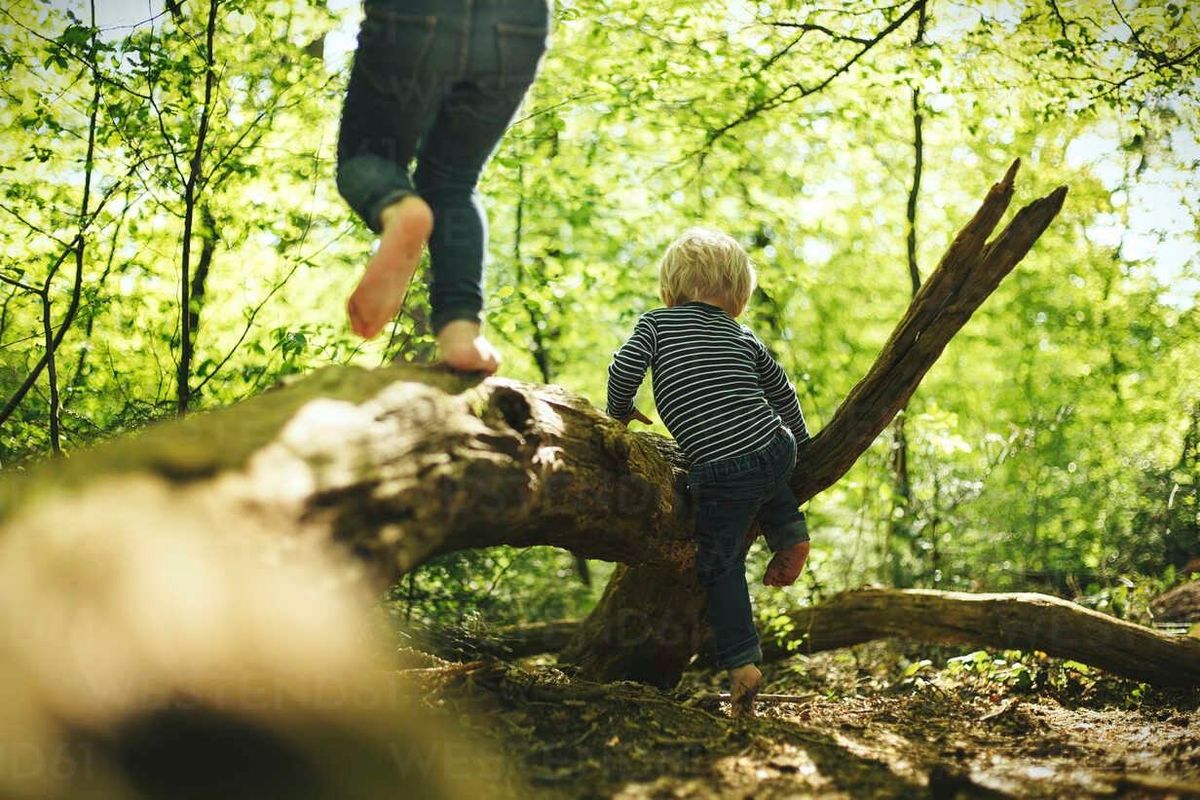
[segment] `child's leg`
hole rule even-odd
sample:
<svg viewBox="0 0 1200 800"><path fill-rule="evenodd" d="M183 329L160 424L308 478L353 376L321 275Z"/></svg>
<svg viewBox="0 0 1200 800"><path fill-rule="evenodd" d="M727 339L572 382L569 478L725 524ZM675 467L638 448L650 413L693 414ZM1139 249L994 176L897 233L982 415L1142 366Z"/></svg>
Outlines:
<svg viewBox="0 0 1200 800"><path fill-rule="evenodd" d="M530 0L499 5L474 20L468 74L451 86L417 155L416 185L433 210L435 231L430 241L432 322L443 361L456 369L495 371L498 355L480 332L480 316L483 302L482 279L487 240L486 218L476 187L483 169L505 132L533 80L546 43L546 6L544 0Z"/></svg>
<svg viewBox="0 0 1200 800"><path fill-rule="evenodd" d="M809 537L804 514L798 510L799 503L786 483L782 483L778 489L759 510L758 519L769 548L774 554L763 578L764 584L770 586L787 586L793 584L803 569L809 552Z"/></svg>
<svg viewBox="0 0 1200 800"><path fill-rule="evenodd" d="M732 501L702 502L698 504L696 528L697 554L697 576L708 597L706 616L713 634L717 667L731 669L761 661L762 655L754 624L745 572L743 541L745 532L757 508L757 503Z"/></svg>
<svg viewBox="0 0 1200 800"><path fill-rule="evenodd" d="M403 14L405 3L368 3L347 92L339 133L337 182L340 193L371 230L381 234L380 242L347 306L353 331L368 338L375 336L400 309L407 287L434 222L427 204L416 193L408 170L419 140L438 106L444 73L452 61L453 37L438 36L437 19L429 15Z"/></svg>
<svg viewBox="0 0 1200 800"><path fill-rule="evenodd" d="M731 501L727 499L714 502L699 502L696 527L697 547L697 576L707 595L707 620L712 631L717 665L729 672L731 704L734 716L753 715L753 703L761 681L761 674L756 665L763 657L754 624L745 572L745 534L759 504L753 501Z"/></svg>

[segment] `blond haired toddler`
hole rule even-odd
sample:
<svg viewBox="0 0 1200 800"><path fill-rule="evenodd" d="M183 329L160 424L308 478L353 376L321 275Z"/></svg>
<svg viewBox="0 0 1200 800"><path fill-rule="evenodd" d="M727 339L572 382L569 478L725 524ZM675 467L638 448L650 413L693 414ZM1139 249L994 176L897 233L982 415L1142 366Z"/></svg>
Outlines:
<svg viewBox="0 0 1200 800"><path fill-rule="evenodd" d="M749 714L762 677L756 665L763 658L753 620L744 565L748 529L757 520L774 555L764 577L765 585L786 586L796 581L810 549L805 519L787 482L796 462L797 446L810 440L792 384L753 331L735 321L745 308L757 279L748 255L730 235L692 227L669 246L659 265L660 293L665 306L641 315L630 338L614 355L609 371L607 412L626 423L631 419L649 422L633 405L647 368L651 370L655 404L663 422L689 460L688 486L696 512L697 575L708 596L707 617L712 630L718 667L729 670L734 713Z"/></svg>

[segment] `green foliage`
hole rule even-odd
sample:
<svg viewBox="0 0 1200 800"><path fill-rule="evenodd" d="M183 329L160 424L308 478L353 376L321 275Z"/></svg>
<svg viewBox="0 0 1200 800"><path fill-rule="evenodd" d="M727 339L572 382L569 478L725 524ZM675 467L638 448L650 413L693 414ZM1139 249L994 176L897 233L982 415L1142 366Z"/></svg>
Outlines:
<svg viewBox="0 0 1200 800"><path fill-rule="evenodd" d="M386 605L389 612L409 628L437 628L443 631L457 629L481 634L491 627L513 624L533 619L577 618L586 613L594 603L611 569L595 563L591 564L592 586L587 586L578 577L573 556L563 551L544 548L523 548L498 547L483 551L466 551L437 558L413 571L390 591Z"/></svg>
<svg viewBox="0 0 1200 800"><path fill-rule="evenodd" d="M994 697L1011 693L1044 692L1061 696L1063 692L1077 692L1082 689L1080 681L1094 682L1093 671L1085 665L1072 661L1058 661L1047 659L1044 654L1004 651L994 654L986 650L977 650L947 659L934 652L934 658L912 658L896 677L896 687L916 691L926 688L964 690L977 696L990 694Z"/></svg>
<svg viewBox="0 0 1200 800"><path fill-rule="evenodd" d="M1111 702L1136 706L1144 696L1146 684L1113 678L1077 661L1053 659L1042 653L1007 650L996 653L985 650L976 651L948 658L922 658L910 660L897 677L896 687L918 691L926 686L978 695L1002 696L1035 694L1052 696L1065 703L1077 702L1085 698L1102 696ZM1008 706L1000 706L994 713L1003 714Z"/></svg>
<svg viewBox="0 0 1200 800"><path fill-rule="evenodd" d="M917 263L926 277L952 237L1014 156L1024 160L1017 203L1065 182L1072 190L1061 217L944 354L906 410L911 496L899 497L886 433L843 480L812 504L814 578L779 596L787 603L865 581L969 589L1035 586L1068 593L1119 593L1122 574L1159 574L1200 554L1200 471L1195 420L1200 401L1197 241L1197 42L1200 14L1194 4L928 2L925 36L917 45L915 7L888 3L732 4L703 0L559 0L552 48L533 93L490 165L483 186L492 228L487 298L488 323L512 377L559 382L602 403L607 359L640 313L658 303L654 264L664 245L686 224L726 228L748 246L761 275L748 317L793 377L811 427L818 430L869 365L909 300L905 207L913 171L913 94L924 123L924 173L917 204ZM372 241L336 195L333 158L347 62L339 53L359 12L333 12L322 2L225 1L217 5L213 100L204 107L206 3L130 27L105 27L82 4L21 0L1 12L0 166L0 403L12 398L45 352L42 286L57 330L78 295L78 309L55 352L64 450L172 413L180 342L181 251L189 169L203 114L210 122L200 160L189 276L209 246L212 265L189 309L197 320L189 382L197 408L225 405L259 392L281 377L331 363L432 359L424 281L415 282L405 313L379 340L361 344L346 329L343 306ZM418 573L412 613L457 616L481 606L495 619L581 611L591 594L557 577L566 563L560 555L523 555L488 594L488 582L514 554L498 551L456 557ZM0 428L0 463L8 468L49 451L46 371ZM84 257L60 260L78 237ZM94 154L86 148L94 108Z"/></svg>

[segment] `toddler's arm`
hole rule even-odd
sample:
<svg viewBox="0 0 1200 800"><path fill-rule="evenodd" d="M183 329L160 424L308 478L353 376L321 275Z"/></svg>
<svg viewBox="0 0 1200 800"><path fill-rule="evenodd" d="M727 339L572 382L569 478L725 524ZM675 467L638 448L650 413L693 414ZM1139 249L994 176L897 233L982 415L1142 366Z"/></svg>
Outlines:
<svg viewBox="0 0 1200 800"><path fill-rule="evenodd" d="M634 407L635 398L651 359L656 351L657 339L653 325L647 317L643 316L639 320L630 339L615 352L608 373L607 413L614 418L624 421L636 417L638 413Z"/></svg>
<svg viewBox="0 0 1200 800"><path fill-rule="evenodd" d="M758 350L756 364L760 385L763 389L769 403L781 417L784 423L792 432L799 447L811 439L807 430L794 388L779 365L771 356L762 342L755 337L754 340Z"/></svg>

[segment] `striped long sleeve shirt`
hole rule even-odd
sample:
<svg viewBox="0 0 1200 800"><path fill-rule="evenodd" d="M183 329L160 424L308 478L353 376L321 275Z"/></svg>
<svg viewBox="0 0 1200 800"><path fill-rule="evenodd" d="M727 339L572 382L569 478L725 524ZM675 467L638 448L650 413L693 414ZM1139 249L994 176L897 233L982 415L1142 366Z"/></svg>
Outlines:
<svg viewBox="0 0 1200 800"><path fill-rule="evenodd" d="M782 423L793 432L798 445L810 440L794 389L787 377L754 333L716 306L696 301L650 311L639 319L629 340L615 352L608 374L607 413L621 420L629 416L647 368L651 369L654 400L663 422L693 465L741 455L765 446Z"/></svg>

